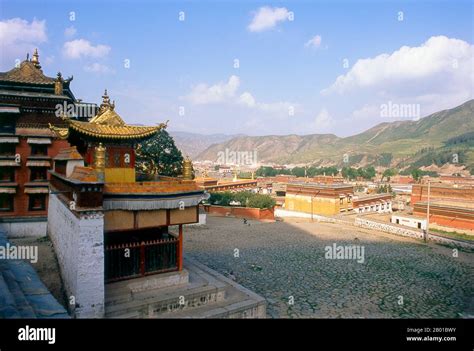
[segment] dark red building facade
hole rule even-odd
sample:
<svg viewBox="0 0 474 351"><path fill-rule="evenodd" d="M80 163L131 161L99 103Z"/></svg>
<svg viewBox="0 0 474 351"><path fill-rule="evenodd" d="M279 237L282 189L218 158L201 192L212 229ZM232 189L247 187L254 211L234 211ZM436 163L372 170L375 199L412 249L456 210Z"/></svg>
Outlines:
<svg viewBox="0 0 474 351"><path fill-rule="evenodd" d="M55 78L46 76L42 71L37 50L34 55L7 72L0 72L0 226L13 236L44 235L46 231L46 220L47 220L49 172L52 166L52 159L60 149L69 146L68 142L57 137L49 127L66 127L65 123L61 117L68 113L70 118L87 119L87 109L83 106L90 105L91 114L95 112L95 105L84 104L77 100L70 89L72 78L64 79L59 72Z"/></svg>

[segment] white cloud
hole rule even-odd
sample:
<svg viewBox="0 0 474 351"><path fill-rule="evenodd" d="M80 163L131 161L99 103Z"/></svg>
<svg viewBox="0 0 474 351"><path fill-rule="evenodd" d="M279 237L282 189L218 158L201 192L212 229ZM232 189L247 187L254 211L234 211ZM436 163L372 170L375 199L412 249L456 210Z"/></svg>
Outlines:
<svg viewBox="0 0 474 351"><path fill-rule="evenodd" d="M289 19L291 12L284 8L272 8L267 6L265 7L261 7L255 14L251 22L248 27L248 30L252 32L259 32L271 29L275 27L279 22L283 22Z"/></svg>
<svg viewBox="0 0 474 351"><path fill-rule="evenodd" d="M0 65L2 69L11 69L15 64L15 60L23 60L26 56L27 53L32 54L34 49L38 48L38 44L44 43L48 40L45 20L40 20L34 19L30 22L20 18L14 18L0 21L0 36L1 50L2 52L0 56L2 61Z"/></svg>
<svg viewBox="0 0 474 351"><path fill-rule="evenodd" d="M76 35L77 31L75 27L73 26L69 26L71 27L67 27L64 32L65 37L70 38L74 37Z"/></svg>
<svg viewBox="0 0 474 351"><path fill-rule="evenodd" d="M379 116L380 116L380 106L374 105L365 104L363 107L353 111L351 115L354 119L358 120L373 119Z"/></svg>
<svg viewBox="0 0 474 351"><path fill-rule="evenodd" d="M244 93L240 95L238 102L249 107L254 107L256 104L255 98L248 92L244 92Z"/></svg>
<svg viewBox="0 0 474 351"><path fill-rule="evenodd" d="M24 19L18 18L0 21L0 42L4 45L8 45L18 43L41 43L47 41L46 28L46 20L39 21L35 19L30 23Z"/></svg>
<svg viewBox="0 0 474 351"><path fill-rule="evenodd" d="M383 87L388 91L396 89L404 91L407 83L420 86L425 82L432 88L436 88L431 84L437 83L444 87L448 83L445 78L449 80L464 81L463 88L465 88L467 83L471 82L473 77L472 66L474 47L463 40L448 38L444 36L430 37L422 46L414 47L404 46L390 54L381 54L373 58L359 59L347 74L339 76L329 88L322 90L323 95L335 92L343 93L361 88Z"/></svg>
<svg viewBox="0 0 474 351"><path fill-rule="evenodd" d="M257 102L251 93L247 92L242 93L236 102L249 108L253 108L259 110L263 112L272 112L274 113L283 112L289 115L291 110L296 108L295 104L289 102L284 102L286 101L268 103L262 102Z"/></svg>
<svg viewBox="0 0 474 351"><path fill-rule="evenodd" d="M240 86L240 77L233 75L229 77L228 82L220 82L213 85L209 85L204 83L199 84L192 89L191 93L183 98L195 105L220 104L234 105L242 106L260 112L270 113L274 115L277 114L281 117L292 115L300 106L296 104L284 101L270 102L271 103L257 101L255 97L250 92L246 91L239 95L238 94L238 90Z"/></svg>
<svg viewBox="0 0 474 351"><path fill-rule="evenodd" d="M235 94L240 85L240 80L238 76L232 75L227 82L220 82L211 86L203 83L199 84L193 88L190 94L186 98L194 104L206 104L223 102L235 96Z"/></svg>
<svg viewBox="0 0 474 351"><path fill-rule="evenodd" d="M104 45L99 44L95 46L91 44L88 40L82 39L77 39L64 43L63 49L63 53L65 57L73 59L77 59L83 57L88 57L99 58L107 56L110 51L110 46Z"/></svg>
<svg viewBox="0 0 474 351"><path fill-rule="evenodd" d="M107 74L111 73L115 73L115 71L109 67L105 65L98 63L93 63L89 65L87 65L84 67L84 71L91 73Z"/></svg>
<svg viewBox="0 0 474 351"><path fill-rule="evenodd" d="M305 43L305 47L310 48L314 48L316 49L320 47L322 42L322 38L320 35L316 35Z"/></svg>
<svg viewBox="0 0 474 351"><path fill-rule="evenodd" d="M316 117L314 121L314 126L316 131L321 132L327 130L331 127L333 123L333 119L326 108L322 108Z"/></svg>

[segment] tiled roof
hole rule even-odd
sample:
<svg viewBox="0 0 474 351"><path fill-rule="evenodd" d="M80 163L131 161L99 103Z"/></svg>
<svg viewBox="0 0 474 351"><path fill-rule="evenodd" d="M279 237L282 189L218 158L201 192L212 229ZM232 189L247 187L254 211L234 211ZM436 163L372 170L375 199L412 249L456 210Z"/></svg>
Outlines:
<svg viewBox="0 0 474 351"><path fill-rule="evenodd" d="M69 178L70 179L83 182L98 182L97 174L96 173L94 169L90 167L86 167L76 166L73 171L73 172Z"/></svg>
<svg viewBox="0 0 474 351"><path fill-rule="evenodd" d="M125 123L121 117L112 109L107 109L109 110L106 110L102 113L97 115L93 118L90 121L90 123L107 125L112 126L123 126L126 124Z"/></svg>
<svg viewBox="0 0 474 351"><path fill-rule="evenodd" d="M54 160L83 160L83 157L80 155L75 146L71 146L73 147L64 148L60 149Z"/></svg>
<svg viewBox="0 0 474 351"><path fill-rule="evenodd" d="M14 82L27 83L39 84L54 85L55 79L44 75L41 69L35 67L34 63L30 61L23 61L20 65L20 67L13 68L12 70L5 72L0 72L0 81Z"/></svg>
<svg viewBox="0 0 474 351"><path fill-rule="evenodd" d="M185 192L200 191L200 190L196 183L192 181L175 180L175 181L142 182L128 183L106 183L104 187L104 193L109 194L143 194L166 193L180 193Z"/></svg>
<svg viewBox="0 0 474 351"><path fill-rule="evenodd" d="M83 122L72 120L70 120L70 127L77 132L88 136L100 138L121 139L139 139L148 137L159 131L162 127L161 126L153 127L132 126L126 125L119 126L113 125L107 125L88 122Z"/></svg>

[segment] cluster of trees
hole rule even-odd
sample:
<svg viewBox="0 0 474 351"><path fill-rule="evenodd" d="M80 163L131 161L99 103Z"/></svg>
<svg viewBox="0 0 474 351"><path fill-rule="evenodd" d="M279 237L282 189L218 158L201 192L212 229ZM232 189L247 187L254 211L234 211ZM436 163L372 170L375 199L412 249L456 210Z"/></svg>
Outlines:
<svg viewBox="0 0 474 351"><path fill-rule="evenodd" d="M370 166L371 167L362 168L364 167L357 168L347 167L343 167L341 173L344 178L351 180L353 180L359 177L361 177L364 179L369 180L375 177L376 175L376 171L374 167Z"/></svg>
<svg viewBox="0 0 474 351"><path fill-rule="evenodd" d="M228 206L232 203L239 203L243 207L255 208L266 209L264 208L270 209L274 207L276 203L274 199L270 195L258 194L248 191L243 191L234 193L230 192L218 192L212 193L209 199L209 203L213 205Z"/></svg>
<svg viewBox="0 0 474 351"><path fill-rule="evenodd" d="M423 176L438 177L439 175L437 172L433 171L424 171L417 168L409 168L399 173L402 175L411 175L415 181L416 181L420 180Z"/></svg>
<svg viewBox="0 0 474 351"><path fill-rule="evenodd" d="M272 177L278 175L293 175L299 177L306 177L304 176L312 177L325 174L328 175L337 175L339 172L336 167L317 167L312 166L308 167L295 167L291 169L275 169L272 167L260 167L256 172L256 176L268 177Z"/></svg>
<svg viewBox="0 0 474 351"><path fill-rule="evenodd" d="M329 175L333 176L339 174L339 170L335 166L327 167L316 167L312 166L310 167L295 167L291 169L286 169L282 170L269 167L261 167L257 170L256 175L257 176L269 177L279 175L293 175L299 177L306 177L304 176L313 177L319 175ZM344 178L351 180L361 177L368 180L374 178L376 175L376 171L374 167L370 166L365 168L361 167L360 168L344 167L342 168L341 173Z"/></svg>
<svg viewBox="0 0 474 351"><path fill-rule="evenodd" d="M451 138L445 142L445 145L449 145L466 144L469 146L473 146L474 144L474 132L469 132L459 136Z"/></svg>
<svg viewBox="0 0 474 351"><path fill-rule="evenodd" d="M378 194L383 193L387 193L394 194L393 190L390 184L384 185L386 184L379 186L376 191Z"/></svg>

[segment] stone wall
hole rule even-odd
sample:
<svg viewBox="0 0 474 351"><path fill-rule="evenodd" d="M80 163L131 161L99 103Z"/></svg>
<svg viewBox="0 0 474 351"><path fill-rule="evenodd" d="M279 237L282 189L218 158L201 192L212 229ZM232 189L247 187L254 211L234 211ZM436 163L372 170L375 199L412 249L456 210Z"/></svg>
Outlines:
<svg viewBox="0 0 474 351"><path fill-rule="evenodd" d="M0 222L0 229L8 233L8 238L33 237L45 237L47 233L47 218L45 217L43 218L28 218L6 219Z"/></svg>
<svg viewBox="0 0 474 351"><path fill-rule="evenodd" d="M403 236L410 237L418 239L423 239L423 233L409 228L404 227L391 224L378 222L370 220L363 218L356 218L354 224L354 225L359 227L377 230Z"/></svg>
<svg viewBox="0 0 474 351"><path fill-rule="evenodd" d="M242 218L259 220L264 221L274 221L274 209L266 209L252 208L232 206L223 206L207 205L203 205L204 209L207 213L216 215L221 216L232 216Z"/></svg>
<svg viewBox="0 0 474 351"><path fill-rule="evenodd" d="M356 226L371 229L383 231L389 233L419 239L424 239L424 235L422 231L415 230L398 225L394 224L389 224L366 219L362 218L356 218L354 224ZM448 238L436 234L430 233L428 236L428 240L447 245L461 247L471 250L474 249L474 242L470 242Z"/></svg>
<svg viewBox="0 0 474 351"><path fill-rule="evenodd" d="M76 318L99 318L104 316L104 245L103 241L104 221L102 212L83 213L79 214L69 210L57 195L50 194L48 213L48 234L54 246L66 292L69 299L75 300L75 305L70 306L71 311Z"/></svg>

